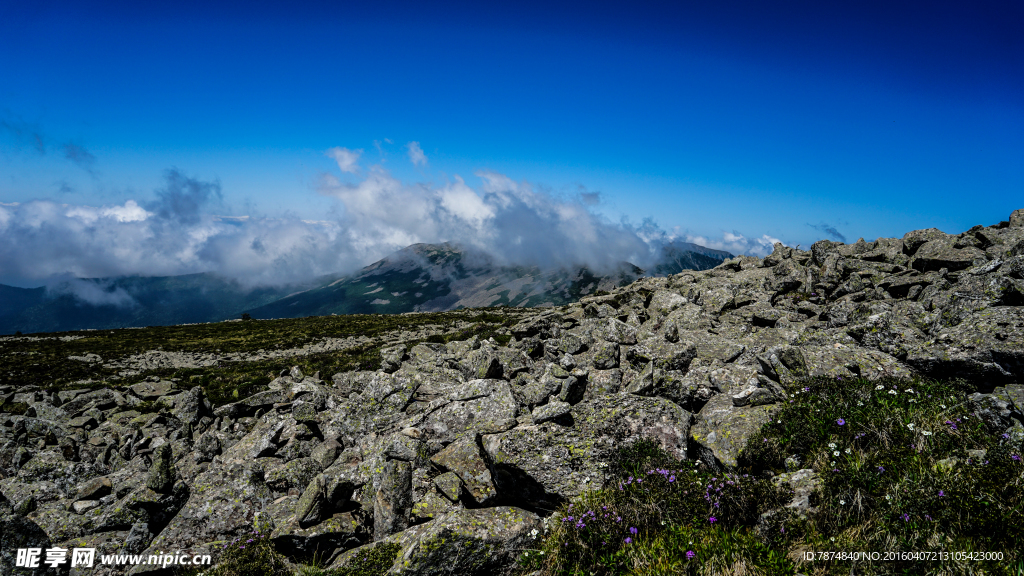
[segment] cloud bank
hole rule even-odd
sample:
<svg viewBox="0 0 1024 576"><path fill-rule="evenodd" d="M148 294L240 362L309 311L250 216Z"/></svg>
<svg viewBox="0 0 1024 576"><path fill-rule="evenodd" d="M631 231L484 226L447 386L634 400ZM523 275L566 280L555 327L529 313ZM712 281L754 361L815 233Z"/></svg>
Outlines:
<svg viewBox="0 0 1024 576"><path fill-rule="evenodd" d="M150 199L139 198L101 207L63 204L47 200L0 204L0 283L26 286L67 282L69 278L104 278L129 275L166 276L212 271L247 285L279 285L301 282L320 275L351 272L410 244L452 242L489 254L498 264L552 267L587 265L598 270L616 267L625 260L643 267L656 257L664 243L685 241L737 253L768 254L777 240L766 235L755 239L728 231L720 239L662 230L648 220L639 226L608 220L593 211L601 196L583 189L569 196L556 196L496 172L476 171L479 182L472 186L458 175L440 184L402 182L378 164L363 170L358 163L361 151L334 147L326 153L336 161L342 174L321 174L315 192L338 201L336 208L326 219L313 221L292 217L225 216L220 183L192 178L177 170L166 171L163 184ZM121 295L90 293L82 298L117 300ZM79 290L72 282L60 290Z"/></svg>

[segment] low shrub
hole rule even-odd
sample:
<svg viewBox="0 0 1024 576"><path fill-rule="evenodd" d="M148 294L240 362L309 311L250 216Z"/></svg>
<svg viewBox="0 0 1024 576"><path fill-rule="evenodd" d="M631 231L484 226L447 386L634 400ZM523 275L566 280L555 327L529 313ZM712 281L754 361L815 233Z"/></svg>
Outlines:
<svg viewBox="0 0 1024 576"><path fill-rule="evenodd" d="M677 462L651 442L640 442L622 450L609 467L612 478L603 489L582 494L557 512L535 547L523 553L522 569L547 575L678 574L787 574L844 575L853 573L920 574L1024 574L1024 461L1020 437L993 427L993 420L970 401L963 382L920 379L881 380L815 378L791 386L783 405L749 442L736 473L715 473L694 462ZM792 495L785 482L773 483L770 479L788 468L813 469L821 482L811 511L805 518L784 507ZM880 552L880 557L804 560L807 552ZM885 559L885 552L919 553Z"/></svg>
<svg viewBox="0 0 1024 576"><path fill-rule="evenodd" d="M292 576L284 559L275 549L267 533L255 532L249 536L237 539L225 545L223 554L220 561L215 568L203 574L210 576Z"/></svg>
<svg viewBox="0 0 1024 576"><path fill-rule="evenodd" d="M754 548L741 552L739 547L725 543L746 542L754 538L751 533L761 513L784 504L789 493L765 480L737 474L724 474L703 470L694 462L676 461L652 441L641 441L621 451L611 467L614 479L605 489L586 493L556 514L550 535L540 548L526 555L527 564L551 574L616 574L699 573L697 563L686 569L693 557L666 555L666 550L678 548L685 537L688 543L698 533L701 547L717 539L722 541L712 557L718 562L758 566L768 549ZM788 561L776 555L771 557L774 563L786 567Z"/></svg>

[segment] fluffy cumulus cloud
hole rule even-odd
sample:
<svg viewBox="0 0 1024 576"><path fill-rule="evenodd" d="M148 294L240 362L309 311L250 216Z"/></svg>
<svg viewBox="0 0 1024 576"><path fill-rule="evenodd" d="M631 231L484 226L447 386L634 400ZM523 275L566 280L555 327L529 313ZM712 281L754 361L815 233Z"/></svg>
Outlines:
<svg viewBox="0 0 1024 576"><path fill-rule="evenodd" d="M612 223L595 214L580 199L560 199L536 190L527 182L516 182L504 175L486 171L476 172L482 184L474 190L460 176L442 185L406 184L394 178L380 167L374 167L363 181L346 184L331 176L323 176L319 186L319 193L338 199L343 206L344 227L349 233L367 243L400 247L414 243L453 242L485 252L504 264L538 264L542 266L567 266L583 263L599 268L612 267L623 261L647 261L652 248L629 226Z"/></svg>
<svg viewBox="0 0 1024 576"><path fill-rule="evenodd" d="M225 211L219 183L194 179L176 170L167 171L163 184L150 199L133 199L105 206L68 205L48 200L0 204L0 283L23 285L50 285L52 290L72 290L88 301L123 298L122 294L77 285L68 278L105 278L128 275L163 276L212 271L250 285L278 285L303 281L319 275L354 271L410 244L452 242L487 254L498 263L555 267L585 264L599 270L615 267L626 260L643 267L654 259L665 242L686 241L735 253L769 254L776 239L766 236L751 239L731 232L715 238L661 231L649 221L639 226L612 222L591 210L599 198L594 192L558 197L496 172L479 171L473 185L457 175L439 184L402 182L379 165L359 170L359 151L333 147L327 154L336 160L343 175L321 174L315 191L339 203L328 219L314 221L291 217L218 216Z"/></svg>

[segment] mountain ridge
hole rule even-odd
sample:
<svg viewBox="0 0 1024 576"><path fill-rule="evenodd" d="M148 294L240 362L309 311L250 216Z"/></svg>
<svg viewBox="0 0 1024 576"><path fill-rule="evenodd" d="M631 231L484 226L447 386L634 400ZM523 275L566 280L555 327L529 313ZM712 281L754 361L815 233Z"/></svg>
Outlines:
<svg viewBox="0 0 1024 576"><path fill-rule="evenodd" d="M563 305L600 290L605 291L628 284L645 274L644 270L625 261L610 270L595 271L583 265L570 269L543 270L536 266L500 265L487 254L464 249L450 243L422 244L410 245L350 275L328 274L309 281L277 287L250 288L211 273L163 277L136 277L76 279L47 287L23 288L0 285L0 334L48 332L213 322L239 318L243 313L255 318L291 318L315 315L397 313L506 305L527 307ZM652 270L653 275L667 275L685 269L709 269L733 255L692 244L667 244Z"/></svg>

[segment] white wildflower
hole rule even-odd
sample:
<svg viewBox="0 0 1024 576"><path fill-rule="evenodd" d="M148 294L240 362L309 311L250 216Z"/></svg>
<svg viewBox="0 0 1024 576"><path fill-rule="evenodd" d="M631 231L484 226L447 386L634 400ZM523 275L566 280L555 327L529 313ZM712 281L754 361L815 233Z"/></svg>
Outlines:
<svg viewBox="0 0 1024 576"><path fill-rule="evenodd" d="M897 395L897 391L895 390L889 390L888 393L892 395Z"/></svg>
<svg viewBox="0 0 1024 576"><path fill-rule="evenodd" d="M943 404L940 404L940 408L945 409L947 408L947 406Z"/></svg>
<svg viewBox="0 0 1024 576"><path fill-rule="evenodd" d="M908 423L910 424L907 424L908 429L913 430L914 430L915 425L912 423Z"/></svg>
<svg viewBox="0 0 1024 576"><path fill-rule="evenodd" d="M877 385L876 388L876 390L880 390L884 389L884 386L882 385Z"/></svg>
<svg viewBox="0 0 1024 576"><path fill-rule="evenodd" d="M850 448L846 448L845 451L846 454L851 454L851 450Z"/></svg>
<svg viewBox="0 0 1024 576"><path fill-rule="evenodd" d="M840 452L837 450L833 452L833 455L837 457L840 455Z"/></svg>
<svg viewBox="0 0 1024 576"><path fill-rule="evenodd" d="M841 505L845 505L845 500L840 500L839 503Z"/></svg>
<svg viewBox="0 0 1024 576"><path fill-rule="evenodd" d="M928 436L932 435L932 432L928 431L922 431L922 434L926 436Z"/></svg>
<svg viewBox="0 0 1024 576"><path fill-rule="evenodd" d="M831 449L835 449L837 446L834 442L833 443L829 443L828 446Z"/></svg>

